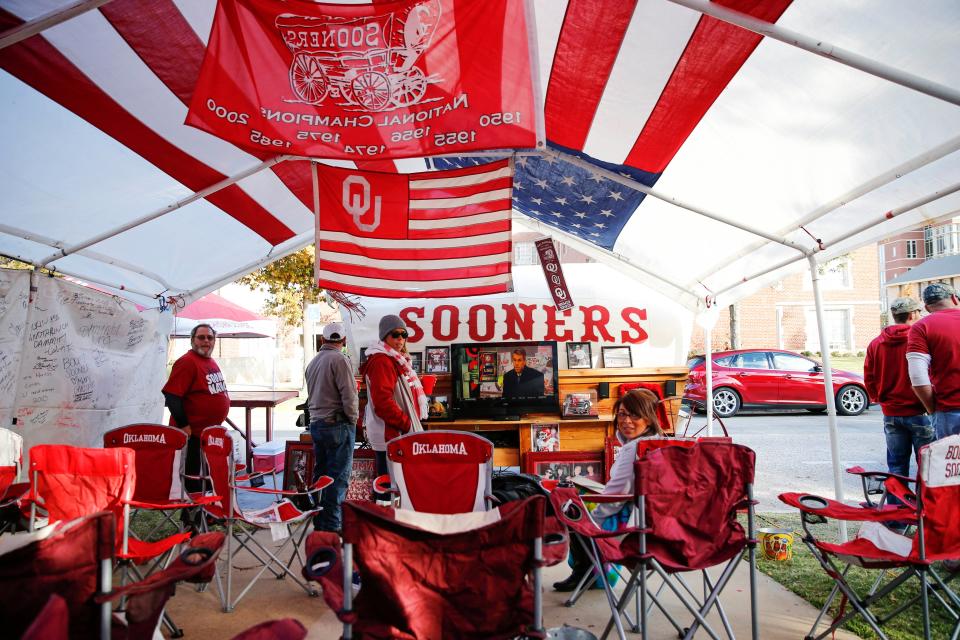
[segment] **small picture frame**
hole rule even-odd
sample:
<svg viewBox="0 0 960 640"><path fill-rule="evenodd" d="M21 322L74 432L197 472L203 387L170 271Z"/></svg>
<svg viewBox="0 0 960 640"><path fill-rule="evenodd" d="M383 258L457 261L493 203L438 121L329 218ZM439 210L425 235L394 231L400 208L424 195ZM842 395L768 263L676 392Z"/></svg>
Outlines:
<svg viewBox="0 0 960 640"><path fill-rule="evenodd" d="M409 355L411 363L411 367L418 375L423 373L423 352L410 352Z"/></svg>
<svg viewBox="0 0 960 640"><path fill-rule="evenodd" d="M542 478L561 481L570 480L575 477L581 477L601 484L604 479L604 473L603 452L573 451L559 451L557 452L529 452L523 455L524 472L535 474Z"/></svg>
<svg viewBox="0 0 960 640"><path fill-rule="evenodd" d="M373 482L376 477L376 463L374 451L369 448L359 448L354 450L353 455L352 468L345 500L358 500L373 501Z"/></svg>
<svg viewBox="0 0 960 640"><path fill-rule="evenodd" d="M361 366L366 363L367 358L366 354L367 348L368 347L361 347L359 351L359 363Z"/></svg>
<svg viewBox="0 0 960 640"><path fill-rule="evenodd" d="M588 342L568 342L566 346L568 369L592 368L592 355L591 344Z"/></svg>
<svg viewBox="0 0 960 640"><path fill-rule="evenodd" d="M597 392L594 390L579 392L570 392L563 398L561 406L561 414L563 418L599 418Z"/></svg>
<svg viewBox="0 0 960 640"><path fill-rule="evenodd" d="M622 445L618 439L614 437L609 437L605 439L604 460L605 471L604 476L604 483L609 482L611 469L616 459L620 452Z"/></svg>
<svg viewBox="0 0 960 640"><path fill-rule="evenodd" d="M307 490L312 481L314 465L314 455L312 443L306 443L298 441L287 441L285 450L284 465L283 490L302 492Z"/></svg>
<svg viewBox="0 0 960 640"><path fill-rule="evenodd" d="M631 348L628 346L602 346L602 352L603 368L629 368L633 366Z"/></svg>
<svg viewBox="0 0 960 640"><path fill-rule="evenodd" d="M449 373L450 351L448 346L433 346L431 347L426 347L424 357L424 367L426 373Z"/></svg>
<svg viewBox="0 0 960 640"><path fill-rule="evenodd" d="M433 421L444 421L451 420L449 409L449 397L445 395L431 395L428 401L428 420Z"/></svg>
<svg viewBox="0 0 960 640"><path fill-rule="evenodd" d="M530 424L531 438L531 452L556 452L560 450L560 424L553 423L553 424Z"/></svg>

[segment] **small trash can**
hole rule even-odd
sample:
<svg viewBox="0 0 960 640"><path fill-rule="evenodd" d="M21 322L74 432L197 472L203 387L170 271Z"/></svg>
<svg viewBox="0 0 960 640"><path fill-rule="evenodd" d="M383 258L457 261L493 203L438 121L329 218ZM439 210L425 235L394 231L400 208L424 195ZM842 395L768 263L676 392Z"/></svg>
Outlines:
<svg viewBox="0 0 960 640"><path fill-rule="evenodd" d="M760 545L764 556L768 559L776 561L787 561L792 559L792 547L794 538L792 530L769 528L760 528L758 532Z"/></svg>

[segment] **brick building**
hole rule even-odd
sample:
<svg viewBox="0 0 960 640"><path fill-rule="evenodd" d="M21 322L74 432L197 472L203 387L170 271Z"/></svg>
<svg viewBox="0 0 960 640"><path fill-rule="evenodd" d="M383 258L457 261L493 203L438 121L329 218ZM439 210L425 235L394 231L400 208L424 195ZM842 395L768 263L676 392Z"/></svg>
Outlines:
<svg viewBox="0 0 960 640"><path fill-rule="evenodd" d="M911 296L918 299L923 288L929 283L940 281L949 283L956 287L960 284L960 216L935 222L880 241L881 292L885 302L900 296Z"/></svg>
<svg viewBox="0 0 960 640"><path fill-rule="evenodd" d="M812 284L807 269L788 276L735 303L732 323L730 307L723 309L712 333L713 350L718 351L735 348L779 348L796 351L819 351ZM865 350L868 343L879 333L881 326L881 305L877 246L872 244L821 265L821 289L823 296L827 336L831 351L856 352ZM702 353L704 349L704 331L695 326L690 349L692 353Z"/></svg>

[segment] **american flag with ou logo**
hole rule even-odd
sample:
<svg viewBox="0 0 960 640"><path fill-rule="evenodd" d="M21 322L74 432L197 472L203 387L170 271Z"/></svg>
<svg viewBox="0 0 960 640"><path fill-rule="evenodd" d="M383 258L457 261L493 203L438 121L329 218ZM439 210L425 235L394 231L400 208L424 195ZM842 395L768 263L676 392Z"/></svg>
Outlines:
<svg viewBox="0 0 960 640"><path fill-rule="evenodd" d="M594 245L611 250L628 220L646 195L605 177L598 172L564 160L562 154L569 154L597 167L615 172L649 186L654 184L659 175L624 166L603 163L580 153L552 146L543 156L520 156L515 159L516 169L513 196L513 208L535 220L568 233ZM487 161L481 158L435 158L430 161L438 169L473 166ZM553 148L564 153L551 153Z"/></svg>
<svg viewBox="0 0 960 640"><path fill-rule="evenodd" d="M385 298L429 298L460 297L512 291L511 258L511 207L514 166L511 160L505 159L448 170L408 174L383 173L317 166L320 213L317 220L315 273L319 287L346 293Z"/></svg>

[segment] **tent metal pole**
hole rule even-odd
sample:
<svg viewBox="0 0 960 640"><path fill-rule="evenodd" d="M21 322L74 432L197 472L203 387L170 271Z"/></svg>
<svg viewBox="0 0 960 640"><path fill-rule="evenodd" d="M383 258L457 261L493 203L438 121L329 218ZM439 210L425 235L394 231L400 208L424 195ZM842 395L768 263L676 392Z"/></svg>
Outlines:
<svg viewBox="0 0 960 640"><path fill-rule="evenodd" d="M844 499L842 481L835 399L833 389L830 351L825 329L823 303L819 280L818 266L814 255L807 255L814 296L820 350L823 363L824 389L827 411L835 497L837 501L842 503ZM841 541L845 542L847 538L846 522L839 520Z"/></svg>
<svg viewBox="0 0 960 640"><path fill-rule="evenodd" d="M80 275L59 269L50 269L53 274L65 275L83 282L87 282L111 288L123 292L128 292L152 299L157 297L158 292L151 293L132 288L127 286L89 277L89 276ZM34 273L41 275L38 269L45 268L36 263L30 263L34 268ZM113 296L118 294L109 294Z"/></svg>
<svg viewBox="0 0 960 640"><path fill-rule="evenodd" d="M713 437L713 423L715 410L713 396L712 361L713 350L712 343L712 339L713 325L704 328L705 336L705 350L706 402L707 437ZM712 301L708 299L708 304L716 304L715 300Z"/></svg>
<svg viewBox="0 0 960 640"><path fill-rule="evenodd" d="M777 231L777 234L786 236L804 226L812 223L824 216L857 199L951 154L960 150L960 136L955 136L946 142L926 151L899 165L892 168L834 199L820 206L789 227ZM733 262L762 248L766 243L758 242L748 246L733 256L725 264L711 266L696 279L702 280L711 274L727 267Z"/></svg>
<svg viewBox="0 0 960 640"><path fill-rule="evenodd" d="M573 155L547 148L544 153L559 157L565 161L602 176L623 185L646 194L667 203L699 215L766 239L770 241L798 251L802 254L806 254L808 250L804 247L785 238L777 236L751 226L736 222L719 214L713 213L657 191L631 178L592 164Z"/></svg>
<svg viewBox="0 0 960 640"><path fill-rule="evenodd" d="M960 192L960 182L886 212L880 217L864 224L852 230L825 244L830 245L835 245L884 222L919 207L955 193ZM735 283L716 291L716 295L726 292L750 280L770 273L784 267L797 262L803 258L791 258L781 262L774 266L752 274ZM814 249L809 255L815 255L822 250Z"/></svg>
<svg viewBox="0 0 960 640"><path fill-rule="evenodd" d="M70 5L57 9L35 19L8 30L0 35L0 50L17 43L50 28L84 13L95 9L111 1L109 0L79 0Z"/></svg>
<svg viewBox="0 0 960 640"><path fill-rule="evenodd" d="M143 216L118 227L107 231L72 246L63 248L59 251L38 261L41 266L45 266L53 261L77 252L174 211L200 199L204 198L246 178L262 171L288 159L287 155L280 155L258 164L233 176L224 179L185 198Z"/></svg>
<svg viewBox="0 0 960 640"><path fill-rule="evenodd" d="M960 106L960 91L925 78L882 63L816 38L812 38L781 26L757 19L706 0L667 0L674 3L734 25L840 63L847 66L941 100Z"/></svg>
<svg viewBox="0 0 960 640"><path fill-rule="evenodd" d="M694 293L655 273L636 265L626 258L613 252L607 252L573 235L545 224L539 221L525 217L520 218L515 216L514 221L532 230L556 237L563 243L592 258L616 269L632 277L638 274L653 278L674 290L691 297L699 302L699 297Z"/></svg>

